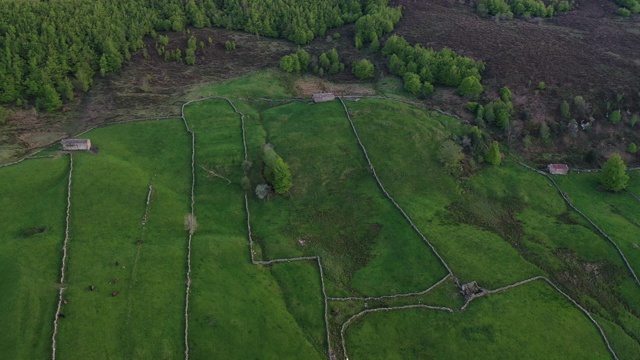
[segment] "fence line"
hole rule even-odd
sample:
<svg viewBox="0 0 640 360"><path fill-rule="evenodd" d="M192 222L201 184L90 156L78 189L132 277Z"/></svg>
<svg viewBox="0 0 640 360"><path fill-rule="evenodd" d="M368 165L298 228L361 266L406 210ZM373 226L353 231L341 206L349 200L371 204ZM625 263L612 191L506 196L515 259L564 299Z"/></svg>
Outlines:
<svg viewBox="0 0 640 360"><path fill-rule="evenodd" d="M191 247L193 235L193 231L189 230L187 246L187 270L186 279L185 302L185 308L184 312L185 320L185 331L184 335L185 349L185 360L189 360L189 345L188 341L189 319L188 315L191 280ZM184 107L194 101L190 101L182 105L181 110L181 119L182 119L188 134L191 136L191 172L192 178L190 200L190 214L194 217L194 199L195 177L195 134L189 127L184 114Z"/></svg>
<svg viewBox="0 0 640 360"><path fill-rule="evenodd" d="M628 261L626 257L620 248L614 240L599 227L588 217L581 211L571 203L567 194L563 192L559 185L556 182L550 175L544 172L538 170L526 164L519 162L519 165L536 172L547 177L554 186L565 202L568 206L584 218L588 222L599 232L601 236L608 240L615 248L621 257L634 279L636 283L640 286L640 281L637 276L635 272Z"/></svg>
<svg viewBox="0 0 640 360"><path fill-rule="evenodd" d="M71 197L73 166L73 155L69 153L70 164L69 168L67 192L67 202L65 224L65 235L62 248L63 252L62 261L60 272L61 273L60 282L60 286L58 296L58 302L54 318L52 340L52 360L56 360L57 342L57 337L59 316L63 302L63 297L65 288L64 286L65 280L66 266L68 254L67 247L69 239L69 227L70 219Z"/></svg>
<svg viewBox="0 0 640 360"><path fill-rule="evenodd" d="M551 286L568 300L577 308L584 313L595 326L600 334L605 343L608 350L615 360L618 360L617 355L611 346L608 339L605 334L604 330L602 328L592 315L583 307L546 277L542 276L538 276L523 280L507 286L492 290L484 290L481 294L475 295L468 299L462 307L461 310L465 310L471 301L478 298L498 293L524 285L534 281L541 280L545 282Z"/></svg>
<svg viewBox="0 0 640 360"><path fill-rule="evenodd" d="M375 297L329 297L328 300L333 301L372 301L390 299L394 299L406 297L414 297L424 295L429 292L449 278L452 274L446 274L443 278L433 285L425 290L419 292L398 294L394 295L386 295Z"/></svg>
<svg viewBox="0 0 640 360"><path fill-rule="evenodd" d="M368 309L360 312L354 315L347 320L342 326L340 331L340 335L343 354L344 358L348 360L348 354L347 354L345 337L344 335L347 328L356 320L369 313L380 312L385 312L401 310L410 309L419 309L432 310L445 311L450 313L454 313L452 309L447 307L433 306L420 304L414 304L412 305L407 305L395 307L380 308L374 309Z"/></svg>
<svg viewBox="0 0 640 360"><path fill-rule="evenodd" d="M288 258L267 260L256 260L254 257L255 253L254 246L254 242L252 236L250 212L248 202L248 195L245 190L244 197L244 202L246 214L248 240L249 246L250 261L256 265L268 265L280 263L288 263L298 261L316 261L318 266L321 284L321 288L323 297L324 309L324 317L327 346L327 354L330 359L335 359L332 350L329 330L328 311L328 302L326 292L326 288L321 260L320 256L312 256ZM242 136L244 152L244 160L248 160L248 154L246 142L245 121L245 115L237 109L237 108L229 98L216 96L209 96L210 99L221 99L227 101L236 113L240 116L242 131Z"/></svg>
<svg viewBox="0 0 640 360"><path fill-rule="evenodd" d="M626 192L633 197L636 201L640 202L640 197L637 195L626 189L625 190Z"/></svg>
<svg viewBox="0 0 640 360"><path fill-rule="evenodd" d="M141 222L141 226L140 237L138 241L136 241L136 249L133 264L131 267L131 280L129 281L127 299L127 324L129 323L131 316L132 309L131 292L130 290L135 286L137 270L139 260L142 246L144 239L146 231L146 226L148 219L149 207L151 202L153 190L152 183L148 187L148 191L146 199L145 210Z"/></svg>
<svg viewBox="0 0 640 360"><path fill-rule="evenodd" d="M345 111L345 113L360 147L364 154L370 169L379 187L386 196L401 213L426 244L428 245L444 267L445 267L449 275L453 276L453 272L431 243L426 238L413 222L411 218L406 213L402 208L386 190L378 176L376 171L370 159L367 151L357 132L356 128L351 118L347 107L341 97L338 97Z"/></svg>

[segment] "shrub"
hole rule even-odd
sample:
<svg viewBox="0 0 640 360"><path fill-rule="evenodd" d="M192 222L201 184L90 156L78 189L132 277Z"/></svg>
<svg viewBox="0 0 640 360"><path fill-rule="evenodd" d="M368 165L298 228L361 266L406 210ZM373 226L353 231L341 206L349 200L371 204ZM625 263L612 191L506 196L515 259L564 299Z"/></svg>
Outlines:
<svg viewBox="0 0 640 360"><path fill-rule="evenodd" d="M272 184L277 194L285 194L292 186L292 178L289 167L279 155L275 151L271 146L267 145L264 148L264 153L263 158L265 166L264 173L265 179Z"/></svg>
<svg viewBox="0 0 640 360"><path fill-rule="evenodd" d="M434 92L434 87L430 82L426 81L425 81L422 87L422 94L425 98L426 97L430 95Z"/></svg>
<svg viewBox="0 0 640 360"><path fill-rule="evenodd" d="M618 153L614 153L606 162L602 170L600 181L601 185L606 189L612 191L619 191L626 188L629 179L629 175L626 172L626 166Z"/></svg>
<svg viewBox="0 0 640 360"><path fill-rule="evenodd" d="M367 59L362 59L357 62L353 64L352 71L354 75L359 79L369 79L374 78L375 72L374 65Z"/></svg>
<svg viewBox="0 0 640 360"><path fill-rule="evenodd" d="M300 72L301 68L301 66L300 62L298 58L299 57L294 54L290 54L292 55L285 55L285 56L281 58L280 63L279 65L282 70L289 73L296 72Z"/></svg>
<svg viewBox="0 0 640 360"><path fill-rule="evenodd" d="M634 143L630 143L628 147L628 152L632 154L636 154L637 152L637 145Z"/></svg>
<svg viewBox="0 0 640 360"><path fill-rule="evenodd" d="M500 89L500 96L503 102L507 103L511 101L511 98L512 94L509 88L505 86L501 88Z"/></svg>
<svg viewBox="0 0 640 360"><path fill-rule="evenodd" d="M272 190L271 186L267 184L260 184L258 185L257 185L255 190L256 196L260 199L264 199L268 197L271 194Z"/></svg>
<svg viewBox="0 0 640 360"><path fill-rule="evenodd" d="M495 166L496 166L500 165L501 161L501 154L499 148L499 143L496 141L494 141L489 148L488 152L487 152L485 160L491 164Z"/></svg>
<svg viewBox="0 0 640 360"><path fill-rule="evenodd" d="M617 11L617 14L624 17L629 17L631 15L631 11L630 10L623 7L619 7Z"/></svg>
<svg viewBox="0 0 640 360"><path fill-rule="evenodd" d="M541 82L543 81L539 82L538 86L538 90L543 90L547 87L546 86L545 82Z"/></svg>
<svg viewBox="0 0 640 360"><path fill-rule="evenodd" d="M442 145L439 153L439 157L440 161L444 166L446 171L452 175L456 176L460 174L462 170L461 162L464 158L464 155L460 146L451 140L447 140Z"/></svg>
<svg viewBox="0 0 640 360"><path fill-rule="evenodd" d="M540 127L540 137L546 145L549 142L550 138L550 129L546 122L543 122Z"/></svg>
<svg viewBox="0 0 640 360"><path fill-rule="evenodd" d="M609 119L613 124L617 124L620 123L621 119L621 114L620 110L615 110L617 111L614 111L610 114Z"/></svg>
<svg viewBox="0 0 640 360"><path fill-rule="evenodd" d="M576 110L582 115L586 114L588 108L587 104L585 100L582 96L575 96L574 99L574 105L576 106Z"/></svg>
<svg viewBox="0 0 640 360"><path fill-rule="evenodd" d="M416 74L411 72L407 72L404 76L403 78L404 82L404 89L413 94L416 95L420 93L422 86L419 75Z"/></svg>
<svg viewBox="0 0 640 360"><path fill-rule="evenodd" d="M458 87L458 93L462 96L473 98L477 98L481 94L483 90L483 86L481 84L479 80L476 76L469 76L464 78Z"/></svg>
<svg viewBox="0 0 640 360"><path fill-rule="evenodd" d="M638 114L634 114L629 120L629 123L630 127L634 127L638 121L640 117Z"/></svg>

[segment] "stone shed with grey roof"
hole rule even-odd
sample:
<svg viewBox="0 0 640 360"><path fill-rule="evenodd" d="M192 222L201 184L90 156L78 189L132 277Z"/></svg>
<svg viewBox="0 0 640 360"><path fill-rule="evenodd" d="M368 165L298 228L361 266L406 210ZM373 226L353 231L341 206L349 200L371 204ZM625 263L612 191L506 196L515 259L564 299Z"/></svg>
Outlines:
<svg viewBox="0 0 640 360"><path fill-rule="evenodd" d="M90 139L65 139L61 141L63 150L68 151L73 151L82 150L86 151L91 150L91 143Z"/></svg>

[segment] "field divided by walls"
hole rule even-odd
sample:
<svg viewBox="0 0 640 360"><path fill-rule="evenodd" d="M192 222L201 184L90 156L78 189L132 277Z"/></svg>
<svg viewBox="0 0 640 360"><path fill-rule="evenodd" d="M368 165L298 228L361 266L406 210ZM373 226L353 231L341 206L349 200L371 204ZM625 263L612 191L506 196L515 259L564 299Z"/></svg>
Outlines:
<svg viewBox="0 0 640 360"><path fill-rule="evenodd" d="M30 160L16 165L0 169L0 203L3 210L0 216L0 306L3 310L4 325L0 333L0 347L3 357L15 359L47 358L51 352L52 325L55 316L65 227L65 216L69 160L68 156L58 158Z"/></svg>
<svg viewBox="0 0 640 360"><path fill-rule="evenodd" d="M60 320L57 351L59 358L99 358L104 357L137 358L176 357L182 353L183 344L181 340L185 251L185 233L182 229L182 218L187 213L190 175L188 164L189 143L181 121L176 119L114 126L95 130L87 134L98 153L79 153L74 155L75 164L71 198L71 209L68 272L68 282L63 309L66 318Z"/></svg>

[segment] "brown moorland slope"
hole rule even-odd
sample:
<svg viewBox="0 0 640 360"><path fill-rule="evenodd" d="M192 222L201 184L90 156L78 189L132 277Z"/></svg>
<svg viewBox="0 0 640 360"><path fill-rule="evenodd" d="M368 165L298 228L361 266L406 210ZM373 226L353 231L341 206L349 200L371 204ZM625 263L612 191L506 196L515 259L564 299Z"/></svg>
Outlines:
<svg viewBox="0 0 640 360"><path fill-rule="evenodd" d="M498 20L493 17L480 17L476 12L472 1L436 0L397 0L405 9L403 19L396 28L396 33L411 42L438 49L448 47L461 54L485 61L487 65L483 81L490 97L497 97L498 88L506 85L513 91L515 104L519 112L517 119L534 119L529 122L516 121L515 128L521 135L538 131L535 124L544 121L556 127L560 140L553 143L554 151L569 152L577 147L598 149L602 153L624 150L624 145L632 140L639 141L638 134L627 127L610 125L606 120L607 114L616 109L623 110L623 120L640 111L640 17L624 18L616 15L616 5L610 0L576 0L576 9L549 19L528 19ZM584 115L573 114L579 122L592 116L595 120L593 131L581 133L576 139L562 139L564 124L560 124L559 107L562 100L570 101L577 95L584 96L590 110ZM535 91L541 80L547 85L544 91ZM456 112L464 116L464 109L458 104ZM616 100L617 95L623 95L621 102ZM538 151L548 151L539 146Z"/></svg>

